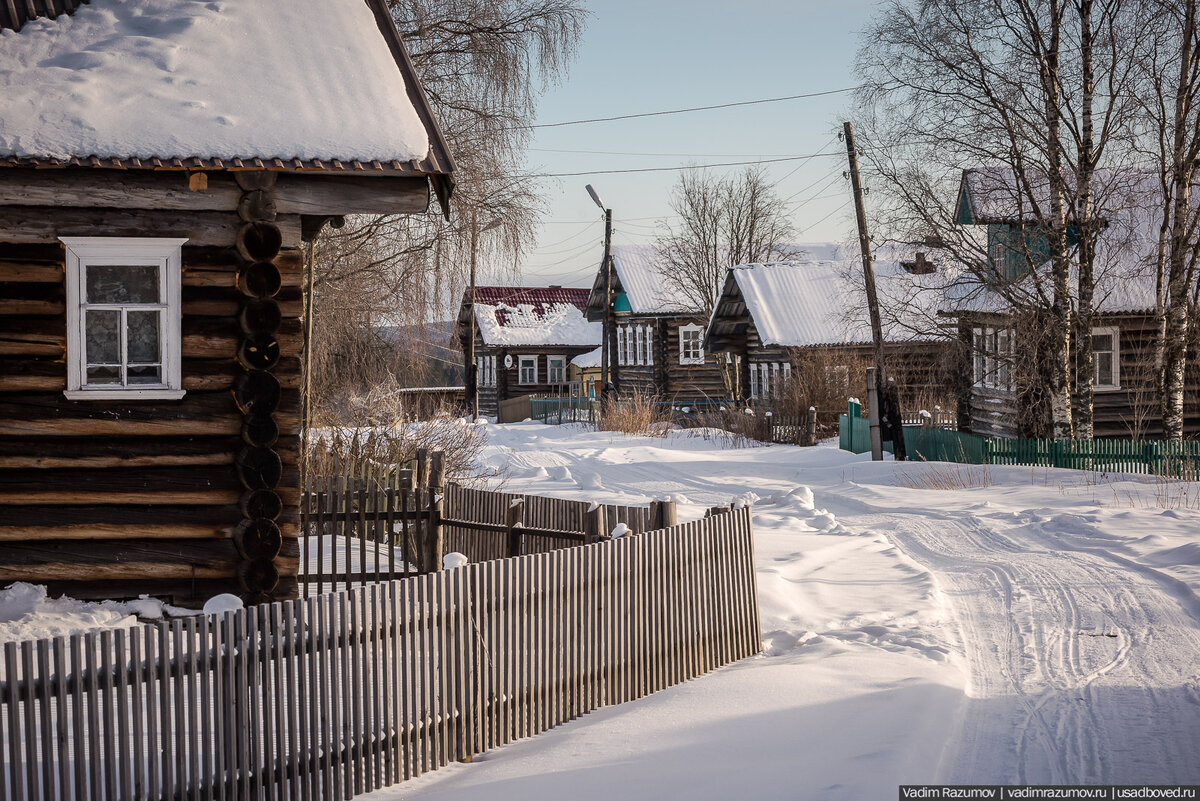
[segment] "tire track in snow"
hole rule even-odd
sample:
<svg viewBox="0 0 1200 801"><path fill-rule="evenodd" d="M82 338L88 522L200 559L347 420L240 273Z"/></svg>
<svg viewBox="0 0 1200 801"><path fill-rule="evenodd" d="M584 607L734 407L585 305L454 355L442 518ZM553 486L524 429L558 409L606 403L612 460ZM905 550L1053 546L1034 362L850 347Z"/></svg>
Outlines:
<svg viewBox="0 0 1200 801"><path fill-rule="evenodd" d="M1197 710L1197 660L1200 653L1200 620L1173 580L1101 550L1066 546L1044 528L977 516L883 510L860 498L822 499L850 529L884 531L899 548L936 575L956 615L972 681L958 736L950 745L939 780L954 783L1084 783L1197 782L1200 778L1195 752L1200 751L1200 715Z"/></svg>

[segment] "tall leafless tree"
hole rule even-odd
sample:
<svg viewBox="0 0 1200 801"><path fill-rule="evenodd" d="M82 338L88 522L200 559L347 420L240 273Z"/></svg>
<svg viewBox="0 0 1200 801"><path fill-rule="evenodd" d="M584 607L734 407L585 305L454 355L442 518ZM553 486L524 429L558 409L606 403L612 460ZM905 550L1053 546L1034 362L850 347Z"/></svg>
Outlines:
<svg viewBox="0 0 1200 801"><path fill-rule="evenodd" d="M1161 394L1161 405L1165 436L1170 440L1184 437L1184 387L1189 349L1194 353L1200 290L1197 271L1200 266L1200 210L1192 196L1200 153L1200 24L1197 0L1145 0L1149 11L1142 29L1141 82L1137 94L1145 111L1144 143L1157 169L1159 236L1156 264L1157 284L1155 365Z"/></svg>
<svg viewBox="0 0 1200 801"><path fill-rule="evenodd" d="M877 183L875 223L887 237L904 241L937 240L985 286L998 293L1019 317L1041 321L1033 338L1048 420L1046 433L1056 437L1092 436L1092 379L1090 333L1096 266L1096 244L1109 204L1106 182L1096 180L1102 166L1114 160L1110 146L1124 134L1133 61L1120 34L1129 0L892 0L866 31L857 67L868 85L859 98L864 159ZM1004 178L997 189L1018 230L1039 230L1048 248L1034 247L1025 235L1017 242L1025 268L1019 275L1007 274L979 234L965 228L953 217L963 167L988 167ZM1072 266L1079 267L1072 287Z"/></svg>
<svg viewBox="0 0 1200 801"><path fill-rule="evenodd" d="M343 229L327 229L313 247L315 270L313 305L313 372L319 382L312 392L336 404L349 394L361 394L398 367L394 357L403 350L379 339L379 324L393 323L413 332L457 307L471 255L472 227L500 219L503 225L478 240L481 261L495 265L514 264L529 244L542 208L538 188L521 173L539 92L563 74L578 44L587 15L582 0L389 0L389 7L456 161L456 188L449 222L436 214L351 218ZM399 377L402 384L420 377Z"/></svg>
<svg viewBox="0 0 1200 801"><path fill-rule="evenodd" d="M786 205L776 194L762 168L749 168L739 174L722 177L703 171L685 171L672 191L671 207L679 219L677 223L666 225L660 238L660 250L664 263L670 267L663 274L664 281L680 299L682 310L694 310L706 316L710 315L724 281L726 270L735 265L768 260L780 254L779 247L792 237L793 229Z"/></svg>

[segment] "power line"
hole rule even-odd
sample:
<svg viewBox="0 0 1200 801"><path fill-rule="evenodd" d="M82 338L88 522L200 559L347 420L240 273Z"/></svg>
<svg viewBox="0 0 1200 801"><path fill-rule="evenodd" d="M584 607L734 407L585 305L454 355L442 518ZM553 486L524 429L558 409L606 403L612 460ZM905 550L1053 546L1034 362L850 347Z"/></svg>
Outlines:
<svg viewBox="0 0 1200 801"><path fill-rule="evenodd" d="M647 112L598 118L594 118L551 123L515 126L515 128L525 129L548 128L658 116L695 112L786 101L845 93L864 88L865 84L852 87L786 96L704 106Z"/></svg>
<svg viewBox="0 0 1200 801"><path fill-rule="evenodd" d="M528 148L529 152L599 155L637 156L654 157L684 157L707 158L778 157L792 155L784 153L686 153L664 152L654 153L646 152L607 151L539 148Z"/></svg>
<svg viewBox="0 0 1200 801"><path fill-rule="evenodd" d="M526 178L571 177L595 175L638 173L690 170L720 167L741 166L774 163L801 160L806 160L820 156L841 156L840 152L817 153L800 156L733 162L726 162L697 165L684 165L669 167L634 168L587 171L564 173L538 173L525 175Z"/></svg>

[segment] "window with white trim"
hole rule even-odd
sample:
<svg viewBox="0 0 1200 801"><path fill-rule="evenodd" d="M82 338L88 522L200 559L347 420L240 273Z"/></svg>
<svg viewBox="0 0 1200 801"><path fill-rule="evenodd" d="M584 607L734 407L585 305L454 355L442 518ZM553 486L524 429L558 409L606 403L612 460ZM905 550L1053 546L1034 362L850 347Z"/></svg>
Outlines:
<svg viewBox="0 0 1200 801"><path fill-rule="evenodd" d="M566 361L565 356L560 356L551 355L547 357L547 383L552 384L562 384L566 383L566 371L565 367Z"/></svg>
<svg viewBox="0 0 1200 801"><path fill-rule="evenodd" d="M646 365L654 365L653 340L653 326L648 325L646 328L646 350L647 354Z"/></svg>
<svg viewBox="0 0 1200 801"><path fill-rule="evenodd" d="M478 386L485 387L495 386L496 380L496 355L494 355L476 357L477 369L477 382Z"/></svg>
<svg viewBox="0 0 1200 801"><path fill-rule="evenodd" d="M1009 329L986 327L972 328L972 381L974 386L1007 391L1012 391L1014 371L1013 367L1015 339L1015 332Z"/></svg>
<svg viewBox="0 0 1200 801"><path fill-rule="evenodd" d="M680 349L680 365L700 365L704 363L703 335L703 328L695 324L690 324L679 327Z"/></svg>
<svg viewBox="0 0 1200 801"><path fill-rule="evenodd" d="M127 398L178 399L184 395L181 378L181 314L180 295L181 247L187 239L104 237L61 237L66 249L67 349L68 379L65 394L70 399L120 399Z"/></svg>
<svg viewBox="0 0 1200 801"><path fill-rule="evenodd" d="M636 348L636 365L645 365L645 356L644 327L638 324L634 329Z"/></svg>
<svg viewBox="0 0 1200 801"><path fill-rule="evenodd" d="M625 324L617 327L617 356L616 360L619 366L627 364L627 340L628 328Z"/></svg>
<svg viewBox="0 0 1200 801"><path fill-rule="evenodd" d="M518 356L519 364L518 383L522 385L529 385L538 383L538 356Z"/></svg>
<svg viewBox="0 0 1200 801"><path fill-rule="evenodd" d="M1119 329L1115 327L1092 328L1092 346L1094 378L1094 390L1099 391L1120 389L1120 352Z"/></svg>

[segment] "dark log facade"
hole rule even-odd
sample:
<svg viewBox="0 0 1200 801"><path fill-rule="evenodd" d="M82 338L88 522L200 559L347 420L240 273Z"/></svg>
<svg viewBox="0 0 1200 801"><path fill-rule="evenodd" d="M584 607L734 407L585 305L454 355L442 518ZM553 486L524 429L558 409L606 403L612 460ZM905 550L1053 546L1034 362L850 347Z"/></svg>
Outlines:
<svg viewBox="0 0 1200 801"><path fill-rule="evenodd" d="M980 381L973 359L976 352L974 332L984 329L1012 330L1013 322L1005 316L959 313L958 329L964 355L960 369L959 428L982 436L1000 438L1024 438L1045 437L1050 428L1048 411L1020 387L1037 384L1036 378L1026 373L1034 361L1016 354L1029 352L1029 348L1013 345L1017 353L997 359L997 363L1008 360L1012 377L1005 381ZM1154 380L1154 351L1155 322L1150 312L1098 313L1093 319L1093 329L1117 329L1119 388L1096 387L1093 402L1094 436L1098 438L1141 439L1161 439L1163 429ZM1200 437L1200 367L1190 358L1185 378L1184 429L1187 438Z"/></svg>
<svg viewBox="0 0 1200 801"><path fill-rule="evenodd" d="M614 359L616 381L622 396L638 394L678 404L706 400L721 400L729 398L729 394L719 362L722 356L705 350L703 364L686 363L681 357L680 328L687 326L697 326L702 340L706 320L699 316L679 314L642 315L618 312L614 316L618 337L622 336L623 331L642 329L651 331L650 348L653 354L652 364L639 364L634 345L632 358Z"/></svg>
<svg viewBox="0 0 1200 801"><path fill-rule="evenodd" d="M327 217L363 209L423 210L430 194L425 178L370 178L348 188L346 180L262 172L202 174L187 171L43 170L0 168L0 543L0 583L27 579L76 597L132 597L148 592L188 606L225 591L253 600L296 597L299 560L298 523L304 284L303 229L316 230ZM183 397L177 400L67 399L67 316L64 251L58 236L89 236L189 237L181 252L181 356Z"/></svg>

